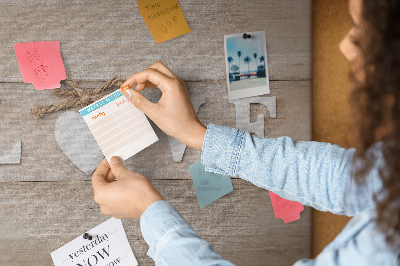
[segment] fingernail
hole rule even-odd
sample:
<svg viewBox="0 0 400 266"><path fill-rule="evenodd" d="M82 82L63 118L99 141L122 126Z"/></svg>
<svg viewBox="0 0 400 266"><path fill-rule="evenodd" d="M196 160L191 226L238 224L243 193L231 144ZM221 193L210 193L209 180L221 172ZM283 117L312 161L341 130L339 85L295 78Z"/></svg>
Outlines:
<svg viewBox="0 0 400 266"><path fill-rule="evenodd" d="M129 85L124 85L126 86L121 86L120 88L122 93L123 92L125 91L123 90L129 89Z"/></svg>
<svg viewBox="0 0 400 266"><path fill-rule="evenodd" d="M128 90L124 90L123 94L124 94L127 99L128 97L128 100L130 100L133 94L131 89L126 89Z"/></svg>
<svg viewBox="0 0 400 266"><path fill-rule="evenodd" d="M110 163L114 165L117 164L122 163L122 161L119 157L115 156L113 156L110 161Z"/></svg>

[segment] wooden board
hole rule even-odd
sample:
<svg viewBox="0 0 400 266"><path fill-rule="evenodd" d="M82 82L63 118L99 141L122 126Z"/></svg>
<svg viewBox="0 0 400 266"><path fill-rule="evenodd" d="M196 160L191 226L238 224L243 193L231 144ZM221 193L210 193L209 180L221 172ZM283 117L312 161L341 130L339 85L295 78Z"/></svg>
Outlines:
<svg viewBox="0 0 400 266"><path fill-rule="evenodd" d="M115 76L126 78L160 59L186 82L192 97L206 97L206 103L199 109L199 117L204 124L211 123L235 127L235 106L227 101L223 36L227 34L265 30L271 95L277 97L277 119L270 119L266 107L251 104L251 123L262 113L265 117L265 137L289 136L297 140L311 140L311 1L277 0L230 1L192 0L179 1L192 32L161 44L156 44L140 15L135 1L79 1L43 0L27 1L0 1L0 156L7 154L18 139L22 141L21 165L0 165L0 265L51 265L50 253L78 235L106 220L93 200L90 176L83 173L62 153L55 140L54 129L56 119L62 112L51 114L38 121L33 120L30 110L32 105L57 103L62 100L55 97L51 91L35 91L32 84L23 84L13 47L16 42L55 40L61 41L61 52L68 77L76 79L83 88L92 88ZM217 252L238 265L291 265L297 260L311 256L311 213L308 207L302 214L300 220L290 224L275 219L267 191L239 179L233 179L234 191L201 211L198 206L190 176L188 166L200 159L200 152L187 148L181 163L174 163L165 134L155 128L160 141L125 162L128 167L150 178L166 199L176 207L203 238L211 243ZM154 265L146 255L147 246L141 235L138 221L124 220L124 226L133 250L141 265ZM159 92L151 89L145 96L156 98Z"/></svg>
<svg viewBox="0 0 400 266"><path fill-rule="evenodd" d="M0 80L11 82L22 81L14 53L14 43L43 40L61 40L61 51L68 77L75 79L94 80L106 80L116 75L127 78L132 74L144 69L156 61L161 60L168 65L185 80L225 79L225 68L223 35L251 31L266 30L269 73L272 80L311 80L311 1L280 0L276 1L259 0L255 1L225 0L221 1L205 0L198 1L184 0L179 1L184 15L191 29L191 33L157 45L140 15L136 1L67 1L57 0L43 1L0 1L0 59L1 64Z"/></svg>
<svg viewBox="0 0 400 266"><path fill-rule="evenodd" d="M17 140L22 140L22 152L21 165L0 165L0 170L7 173L7 175L0 175L0 181L45 181L88 180L92 176L83 173L63 154L56 141L54 131L56 119L63 111L47 115L43 119L35 120L30 112L31 106L39 104L51 104L64 100L54 96L51 90L39 91L27 89L26 84L16 83L0 83L0 112L1 124L0 147L0 156L7 154ZM310 81L282 81L280 82L271 82L271 96L277 97L277 118L271 119L266 107L259 105L252 106L250 119L254 122L260 113L264 115L265 129L265 137L278 137L286 134L297 140L310 140L310 129L311 107L309 103L311 98ZM181 163L175 163L165 134L153 124L159 137L159 141L126 161L126 166L146 176L159 179L184 178L190 178L189 165L200 160L200 152L187 147ZM206 103L199 108L199 118L205 124L212 123L232 127L236 126L235 113L235 105L228 102L226 94L226 84L224 80L203 82L187 82L190 92L195 97L206 97ZM83 87L95 87L102 83L96 82L83 82ZM157 96L159 91L155 89L146 93L148 97ZM70 109L76 111L80 108ZM155 162L158 167L153 167Z"/></svg>
<svg viewBox="0 0 400 266"><path fill-rule="evenodd" d="M175 206L201 237L210 243L217 252L227 259L238 265L292 265L296 260L309 256L310 252L310 222L311 208L306 208L298 221L288 224L274 218L268 192L251 184L247 181L234 179L233 183L234 191L216 202L200 210L194 191L192 182L188 180L152 180L156 187L166 199ZM0 212L2 216L0 223L0 265L51 265L52 261L49 253L88 230L109 218L101 214L98 206L93 200L93 194L90 182L86 181L73 181L69 182L6 182L0 183ZM146 254L148 247L141 235L139 221L123 220L124 227L134 253L140 265L153 265L152 261Z"/></svg>

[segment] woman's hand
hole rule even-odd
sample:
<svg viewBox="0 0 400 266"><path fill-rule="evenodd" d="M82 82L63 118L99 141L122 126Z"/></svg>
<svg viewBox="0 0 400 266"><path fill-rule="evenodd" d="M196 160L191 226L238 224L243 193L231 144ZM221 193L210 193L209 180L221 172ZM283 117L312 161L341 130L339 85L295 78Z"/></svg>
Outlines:
<svg viewBox="0 0 400 266"><path fill-rule="evenodd" d="M112 216L119 219L128 218L140 219L140 217L143 213L153 202L164 199L151 183L151 181L142 175L133 172L126 169L118 157L112 157L109 165L106 159L103 159L95 171L92 177L92 184L94 192L94 200L100 205L100 209L103 214ZM113 180L117 178L117 182Z"/></svg>
<svg viewBox="0 0 400 266"><path fill-rule="evenodd" d="M123 93L136 107L147 115L162 130L167 134L171 136L190 147L201 151L206 131L206 127L199 120L191 102L187 88L184 82L171 71L170 69L160 62L157 62L145 70L133 75L122 84L121 89ZM162 91L162 96L158 103L153 103L144 97L140 92L149 87L157 87ZM135 90L130 88L136 85Z"/></svg>

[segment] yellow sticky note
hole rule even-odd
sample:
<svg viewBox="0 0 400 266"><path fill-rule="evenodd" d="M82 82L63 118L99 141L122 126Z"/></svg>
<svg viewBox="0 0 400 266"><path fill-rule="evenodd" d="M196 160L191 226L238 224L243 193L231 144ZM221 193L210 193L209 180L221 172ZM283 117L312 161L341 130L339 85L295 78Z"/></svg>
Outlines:
<svg viewBox="0 0 400 266"><path fill-rule="evenodd" d="M143 0L137 0L139 10L146 24L153 36L157 43L161 43L163 42L182 35L191 32L191 31L186 21L179 4L178 0L157 0L153 1Z"/></svg>

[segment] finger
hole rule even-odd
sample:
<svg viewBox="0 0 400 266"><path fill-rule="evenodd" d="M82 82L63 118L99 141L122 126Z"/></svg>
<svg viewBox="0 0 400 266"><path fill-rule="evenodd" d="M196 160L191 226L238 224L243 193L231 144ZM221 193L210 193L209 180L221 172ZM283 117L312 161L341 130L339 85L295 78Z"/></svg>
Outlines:
<svg viewBox="0 0 400 266"><path fill-rule="evenodd" d="M110 183L114 181L115 179L115 177L113 173L111 172L113 171L109 171L106 178L106 182Z"/></svg>
<svg viewBox="0 0 400 266"><path fill-rule="evenodd" d="M100 205L100 212L105 215L111 215L111 213L109 209L110 208L108 208L104 206Z"/></svg>
<svg viewBox="0 0 400 266"><path fill-rule="evenodd" d="M178 78L169 68L160 61L158 61L149 67L150 68L154 69L167 76L171 78Z"/></svg>
<svg viewBox="0 0 400 266"><path fill-rule="evenodd" d="M157 87L154 84L148 81L144 82L146 83L141 83L137 84L135 88L134 88L135 90L140 92L148 88Z"/></svg>
<svg viewBox="0 0 400 266"><path fill-rule="evenodd" d="M131 88L136 85L142 83L144 83L148 81L152 83L157 87L163 92L165 91L168 86L173 80L173 79L154 69L149 68L141 72L135 74L128 78L121 86L121 91L125 91L124 90L128 85L130 89Z"/></svg>
<svg viewBox="0 0 400 266"><path fill-rule="evenodd" d="M94 189L95 189L102 185L107 184L106 179L107 176L110 170L110 167L106 159L103 159L98 166L94 173L92 177L92 185Z"/></svg>
<svg viewBox="0 0 400 266"><path fill-rule="evenodd" d="M157 107L157 105L148 100L148 99L139 92L135 90L131 89L127 89L123 91L124 96L129 99L132 104L141 111L151 118L153 117L153 113L154 113Z"/></svg>
<svg viewBox="0 0 400 266"><path fill-rule="evenodd" d="M117 180L122 177L123 177L124 173L126 173L126 171L128 171L124 165L122 164L122 160L118 157L117 156L113 156L110 160L110 164L111 170L116 178Z"/></svg>

